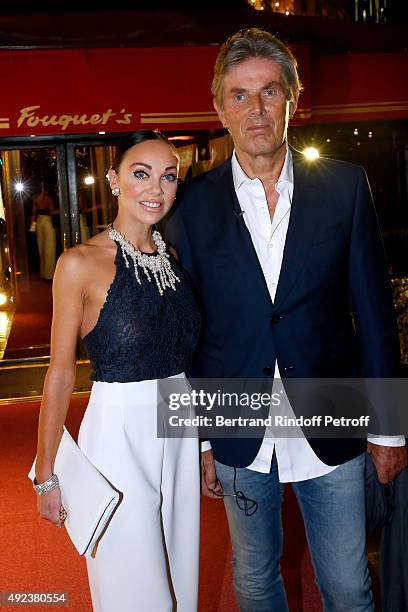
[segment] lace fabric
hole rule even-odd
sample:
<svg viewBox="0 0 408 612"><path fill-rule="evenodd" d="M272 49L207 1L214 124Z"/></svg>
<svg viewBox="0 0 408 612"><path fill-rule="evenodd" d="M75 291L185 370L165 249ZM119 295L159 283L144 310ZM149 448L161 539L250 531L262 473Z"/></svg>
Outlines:
<svg viewBox="0 0 408 612"><path fill-rule="evenodd" d="M137 282L132 267L126 268L119 244L115 241L117 245L117 251L115 259L116 273L95 326L83 339L89 354L93 372L91 377L93 381L116 382L136 382L144 380L165 378L189 370L192 356L198 337L200 325L200 313L188 278L173 257L171 263L174 271L180 279L175 291L167 288L161 297L156 285L141 274L141 286Z"/></svg>

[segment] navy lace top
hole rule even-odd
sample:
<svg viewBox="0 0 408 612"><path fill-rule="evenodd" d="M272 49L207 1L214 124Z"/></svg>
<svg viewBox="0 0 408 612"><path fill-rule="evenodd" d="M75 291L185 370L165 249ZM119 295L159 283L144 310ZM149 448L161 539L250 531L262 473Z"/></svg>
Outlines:
<svg viewBox="0 0 408 612"><path fill-rule="evenodd" d="M93 371L91 379L95 381L114 382L133 382L152 379L160 379L183 372L188 372L192 356L198 337L200 322L200 315L188 278L175 260L171 258L172 268L181 281L176 283L176 290L167 287L161 296L153 277L150 283L143 271L139 269L141 284L136 281L132 262L127 268L118 242L117 251L115 259L116 271L115 277L108 291L105 303L102 308L96 325L83 339L89 353Z"/></svg>

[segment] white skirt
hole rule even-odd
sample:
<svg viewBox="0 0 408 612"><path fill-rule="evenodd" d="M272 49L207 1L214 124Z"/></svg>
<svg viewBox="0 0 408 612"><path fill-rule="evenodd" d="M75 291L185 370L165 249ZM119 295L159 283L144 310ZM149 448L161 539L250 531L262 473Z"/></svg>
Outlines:
<svg viewBox="0 0 408 612"><path fill-rule="evenodd" d="M95 558L87 560L87 565L94 612L172 612L197 612L199 545L199 506L200 502L199 451L197 438L157 438L157 380L130 383L115 383L95 382L79 433L79 446L97 468L123 495L123 499L99 544Z"/></svg>

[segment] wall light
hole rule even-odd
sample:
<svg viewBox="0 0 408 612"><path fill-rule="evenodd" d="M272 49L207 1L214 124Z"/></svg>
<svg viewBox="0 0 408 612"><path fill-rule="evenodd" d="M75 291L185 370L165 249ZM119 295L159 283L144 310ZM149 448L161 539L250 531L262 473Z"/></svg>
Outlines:
<svg viewBox="0 0 408 612"><path fill-rule="evenodd" d="M17 181L14 186L16 191L20 193L24 191L24 185L21 181Z"/></svg>
<svg viewBox="0 0 408 612"><path fill-rule="evenodd" d="M174 136L168 137L168 140L171 141L187 141L194 140L195 138L194 136L190 135L181 135L177 136Z"/></svg>
<svg viewBox="0 0 408 612"><path fill-rule="evenodd" d="M94 177L89 175L90 176L85 177L84 182L87 185L91 185L95 183L95 181Z"/></svg>

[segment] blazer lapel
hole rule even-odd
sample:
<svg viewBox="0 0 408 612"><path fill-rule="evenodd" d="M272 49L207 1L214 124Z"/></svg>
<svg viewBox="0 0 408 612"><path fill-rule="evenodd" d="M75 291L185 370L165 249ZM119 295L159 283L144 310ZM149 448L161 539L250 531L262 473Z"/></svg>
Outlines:
<svg viewBox="0 0 408 612"><path fill-rule="evenodd" d="M316 182L316 174L313 170L313 162L307 162L300 153L292 149L294 174L294 187L289 224L285 244L281 269L274 304L281 305L293 288L306 260L320 217L319 212L324 194L319 193Z"/></svg>

